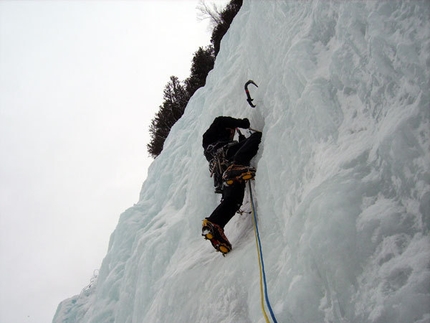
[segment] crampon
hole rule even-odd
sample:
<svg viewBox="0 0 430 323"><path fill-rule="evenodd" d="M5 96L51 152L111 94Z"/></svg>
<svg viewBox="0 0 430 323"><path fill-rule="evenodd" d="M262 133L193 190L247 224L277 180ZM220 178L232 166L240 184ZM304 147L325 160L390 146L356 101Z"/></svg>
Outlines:
<svg viewBox="0 0 430 323"><path fill-rule="evenodd" d="M256 170L254 167L246 166L234 165L232 165L224 172L223 177L224 182L228 185L231 185L237 182L247 181L253 179L255 176Z"/></svg>
<svg viewBox="0 0 430 323"><path fill-rule="evenodd" d="M224 255L231 251L232 247L230 243L224 233L223 229L216 224L215 224L204 218L202 226L202 235L205 239L210 241L212 245L215 249Z"/></svg>

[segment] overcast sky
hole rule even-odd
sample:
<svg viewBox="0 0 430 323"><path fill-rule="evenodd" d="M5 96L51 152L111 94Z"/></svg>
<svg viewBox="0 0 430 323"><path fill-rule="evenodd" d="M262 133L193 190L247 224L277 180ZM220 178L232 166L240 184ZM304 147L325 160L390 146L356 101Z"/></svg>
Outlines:
<svg viewBox="0 0 430 323"><path fill-rule="evenodd" d="M207 21L198 21L197 1L174 0L108 1L4 1L0 2L0 323L33 323L51 322L59 302L78 293L89 283L95 269L99 268L107 249L109 238L124 210L136 203L151 160L148 156L146 146L149 141L148 126L162 102L163 89L172 74L182 80L188 77L193 54L199 47L210 44L210 34ZM228 1L215 1L222 5Z"/></svg>

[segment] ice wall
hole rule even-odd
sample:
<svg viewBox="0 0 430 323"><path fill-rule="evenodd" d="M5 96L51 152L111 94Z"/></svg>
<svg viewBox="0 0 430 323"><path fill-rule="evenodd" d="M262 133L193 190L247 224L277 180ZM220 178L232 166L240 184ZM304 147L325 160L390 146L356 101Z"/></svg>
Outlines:
<svg viewBox="0 0 430 323"><path fill-rule="evenodd" d="M206 85L193 96L184 115L173 128L162 153L151 166L138 203L123 213L111 238L109 250L102 264L97 283L80 294L60 304L53 322L106 323L176 322L257 323L265 322L260 307L259 273L251 217L246 214L236 216L226 227L226 233L233 245L233 251L224 258L200 237L201 220L216 207L219 197L213 193L212 180L201 147L201 136L216 116L249 117L252 127L263 130L263 142L254 163L258 170L254 184L270 299L278 322L370 322L387 323L430 322L430 155L430 77L430 6L428 1L380 1L358 2L321 1L256 1L246 1L222 43L221 50ZM252 90L257 108L252 110L246 103L243 84L251 78L260 86Z"/></svg>

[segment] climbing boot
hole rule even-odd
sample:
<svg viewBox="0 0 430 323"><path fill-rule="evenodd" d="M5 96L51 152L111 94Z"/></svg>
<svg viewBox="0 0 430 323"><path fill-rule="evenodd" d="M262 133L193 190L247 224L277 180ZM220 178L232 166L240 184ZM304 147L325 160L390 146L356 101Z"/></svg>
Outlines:
<svg viewBox="0 0 430 323"><path fill-rule="evenodd" d="M240 165L232 164L226 170L223 174L223 180L227 185L231 185L236 182L238 182L250 180L254 178L255 177L256 169L253 167Z"/></svg>
<svg viewBox="0 0 430 323"><path fill-rule="evenodd" d="M218 225L209 221L208 219L204 219L202 225L202 235L205 239L210 240L213 247L224 255L231 251L232 247L230 243L224 233L224 230Z"/></svg>

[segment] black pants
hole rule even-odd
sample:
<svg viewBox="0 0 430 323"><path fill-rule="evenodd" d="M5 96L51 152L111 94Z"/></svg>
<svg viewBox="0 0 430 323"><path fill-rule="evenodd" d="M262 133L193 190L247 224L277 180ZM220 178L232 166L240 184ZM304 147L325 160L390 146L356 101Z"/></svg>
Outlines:
<svg viewBox="0 0 430 323"><path fill-rule="evenodd" d="M233 146L228 150L227 155L227 159L232 160L234 164L243 165L249 165L250 161L256 154L258 150L259 145L261 141L262 133L260 132L255 132L250 136L246 139Z"/></svg>
<svg viewBox="0 0 430 323"><path fill-rule="evenodd" d="M232 185L224 187L221 202L208 218L208 220L219 225L223 228L231 219L239 209L243 201L245 189L245 182L237 182ZM238 144L230 148L227 155L235 164L244 165L249 165L250 161L257 153L262 134L261 132L255 132L249 137Z"/></svg>
<svg viewBox="0 0 430 323"><path fill-rule="evenodd" d="M232 185L225 187L223 191L221 203L217 207L207 219L212 222L217 224L223 228L231 219L239 209L242 204L244 196L245 186L244 182L237 182Z"/></svg>

